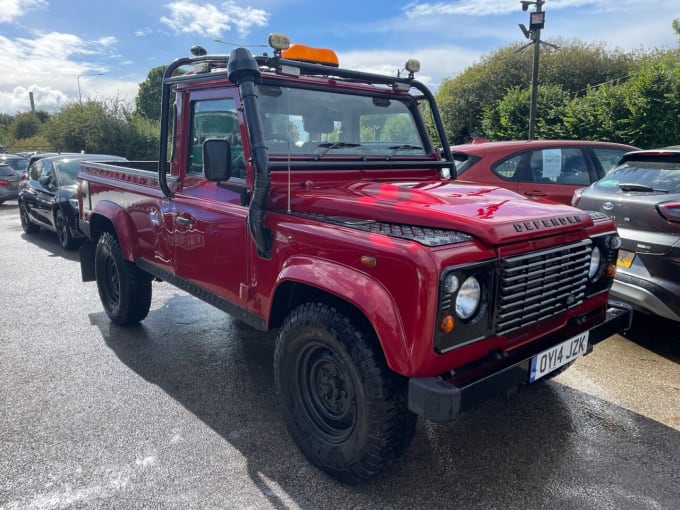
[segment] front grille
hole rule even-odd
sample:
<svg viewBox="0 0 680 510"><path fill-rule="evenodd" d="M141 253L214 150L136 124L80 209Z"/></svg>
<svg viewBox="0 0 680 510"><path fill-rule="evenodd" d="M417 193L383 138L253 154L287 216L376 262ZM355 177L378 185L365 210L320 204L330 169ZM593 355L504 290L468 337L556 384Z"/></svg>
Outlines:
<svg viewBox="0 0 680 510"><path fill-rule="evenodd" d="M585 293L592 244L589 239L576 244L514 257L502 259L498 313L496 319L496 334L501 335L536 323L558 314L583 302Z"/></svg>

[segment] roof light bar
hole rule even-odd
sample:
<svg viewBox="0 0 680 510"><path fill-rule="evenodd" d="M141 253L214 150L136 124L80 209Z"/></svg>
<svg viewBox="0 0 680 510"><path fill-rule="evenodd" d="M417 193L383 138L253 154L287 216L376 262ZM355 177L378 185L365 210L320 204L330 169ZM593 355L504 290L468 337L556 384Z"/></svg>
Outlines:
<svg viewBox="0 0 680 510"><path fill-rule="evenodd" d="M326 48L314 48L306 45L298 44L292 44L289 48L282 51L283 58L318 64L323 64L335 67L339 67L339 61L337 55L333 50Z"/></svg>

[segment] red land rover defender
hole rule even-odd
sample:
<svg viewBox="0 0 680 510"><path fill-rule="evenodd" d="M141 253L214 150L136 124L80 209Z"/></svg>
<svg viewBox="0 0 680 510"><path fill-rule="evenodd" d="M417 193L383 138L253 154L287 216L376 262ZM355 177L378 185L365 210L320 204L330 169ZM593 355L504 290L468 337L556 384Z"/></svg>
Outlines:
<svg viewBox="0 0 680 510"><path fill-rule="evenodd" d="M167 281L261 330L278 329L273 368L284 417L293 439L312 463L341 480L359 483L385 471L410 444L417 417L447 421L476 403L517 386L551 376L591 349L593 344L626 327L630 312L608 304L608 292L614 275L619 239L610 218L563 205L531 200L501 188L456 182L453 159L432 93L413 77L420 64L410 60L401 76L385 76L339 68L333 52L290 44L285 36L271 34L272 56L254 56L245 48L235 48L230 55L208 55L202 49L169 65L163 79L161 137L159 162L83 162L79 177L80 227L89 240L80 251L83 281L96 280L104 309L113 322L124 325L142 321L149 312L153 280ZM423 114L430 115L437 140L432 142ZM191 66L193 71L179 75L177 69Z"/></svg>

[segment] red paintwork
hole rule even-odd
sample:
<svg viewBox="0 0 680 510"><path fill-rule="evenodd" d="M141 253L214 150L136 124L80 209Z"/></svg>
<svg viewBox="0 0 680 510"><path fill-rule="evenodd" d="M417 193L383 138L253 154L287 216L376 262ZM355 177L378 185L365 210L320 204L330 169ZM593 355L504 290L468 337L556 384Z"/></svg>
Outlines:
<svg viewBox="0 0 680 510"><path fill-rule="evenodd" d="M612 231L608 220L595 225L588 215L571 207L527 200L503 188L442 180L431 170L352 170L313 172L272 172L270 196L264 225L273 232L273 252L269 260L258 257L246 225L248 208L240 205L238 194L199 177L186 176L182 162L187 160L187 149L181 142L187 130L188 94L195 93L187 86L180 86L177 95L178 114L169 186L177 192L171 200L164 199L153 172L123 170L96 163L83 164L79 179L88 183L82 195L81 220L95 228L97 221L109 220L116 228L126 259L147 261L263 318L266 327L272 327L272 302L278 288L287 282L300 282L336 295L358 307L374 327L390 367L404 376L434 376L478 359L494 349L510 351L565 327L568 317L560 316L514 336L489 338L438 356L432 346L437 310L439 278L443 268L574 242L596 231ZM433 248L411 241L363 232L295 215L300 212L351 217L461 231L474 236L470 242ZM517 223L545 220L562 216L577 217L576 223L518 231ZM607 303L605 294L582 304L574 313L583 313L601 308ZM252 193L253 169L249 162L245 187ZM361 256L375 257L375 268L362 265ZM249 150L245 127L242 132L246 154Z"/></svg>

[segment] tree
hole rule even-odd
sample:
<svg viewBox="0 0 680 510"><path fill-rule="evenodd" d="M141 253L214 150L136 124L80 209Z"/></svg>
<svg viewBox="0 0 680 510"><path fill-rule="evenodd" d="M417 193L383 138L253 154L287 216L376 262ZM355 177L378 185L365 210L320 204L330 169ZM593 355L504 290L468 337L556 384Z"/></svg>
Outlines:
<svg viewBox="0 0 680 510"><path fill-rule="evenodd" d="M676 144L680 137L680 69L677 62L680 57L680 51L668 51L666 52L657 52L644 61L638 70L633 74L628 82L623 85L626 108L629 112L628 131L630 138L635 145L645 148L652 148L672 144Z"/></svg>
<svg viewBox="0 0 680 510"><path fill-rule="evenodd" d="M116 100L89 100L82 103L75 103L65 107L49 122L46 132L47 137L57 150L64 151L113 154L123 156L129 159L154 159L158 149L158 140L157 129L143 119L136 119L123 102Z"/></svg>
<svg viewBox="0 0 680 510"><path fill-rule="evenodd" d="M49 117L49 113L42 111L38 111L34 113L30 112L19 113L15 116L8 128L8 135L11 140L19 140L29 138L39 134L43 125Z"/></svg>
<svg viewBox="0 0 680 510"><path fill-rule="evenodd" d="M680 67L677 63L680 56L680 50L656 51L642 58L636 69L632 71L626 82L618 83L609 83L590 88L584 96L574 98L567 109L564 122L571 135L576 138L606 140L626 143L644 148L652 148L676 143L680 136Z"/></svg>
<svg viewBox="0 0 680 510"><path fill-rule="evenodd" d="M510 90L515 88L524 89L530 86L532 65L530 52L522 51L518 43L494 51L456 77L444 80L435 96L451 143L463 143L478 135L493 138L492 134L485 131L482 121L494 117L490 109L499 104ZM556 40L561 49L542 48L539 70L539 84L559 86L571 95L586 94L588 87L614 80L626 79L639 57L636 53L623 53L619 51L609 51L601 44L596 45L575 41ZM537 107L537 118L542 114ZM527 137L526 132L521 138Z"/></svg>
<svg viewBox="0 0 680 510"><path fill-rule="evenodd" d="M149 120L154 120L159 121L161 116L162 82L163 74L168 66L162 65L150 70L145 81L139 84L139 91L136 100L136 112L143 117Z"/></svg>
<svg viewBox="0 0 680 510"><path fill-rule="evenodd" d="M514 87L508 91L503 99L485 109L482 121L482 128L487 135L495 139L520 139L525 138L528 131L530 92L528 88ZM539 85L537 91L536 138L564 138L568 135L562 121L570 101L569 93L559 85Z"/></svg>

